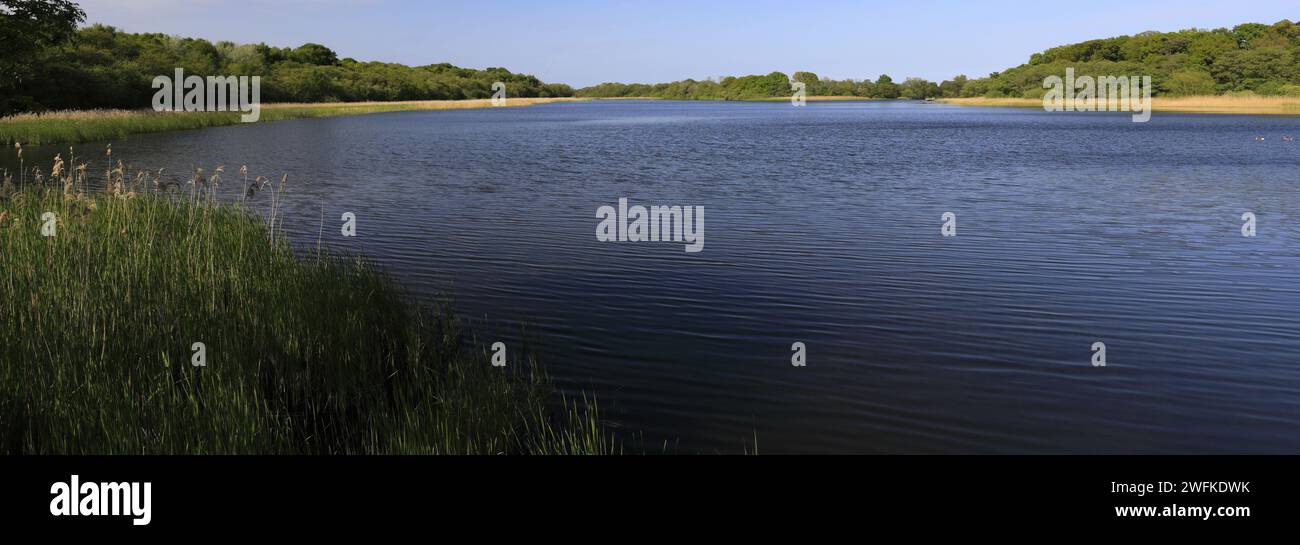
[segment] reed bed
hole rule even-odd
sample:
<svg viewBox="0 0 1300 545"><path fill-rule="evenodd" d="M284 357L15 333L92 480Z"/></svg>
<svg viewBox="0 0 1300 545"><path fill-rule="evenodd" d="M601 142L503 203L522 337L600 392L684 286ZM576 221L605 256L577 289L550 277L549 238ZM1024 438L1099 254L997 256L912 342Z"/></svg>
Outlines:
<svg viewBox="0 0 1300 545"><path fill-rule="evenodd" d="M1300 97L1260 96L1193 96L1189 97L1152 97L1152 110L1158 112L1183 113L1268 115L1300 115ZM1042 108L1042 99L1008 98L978 98L939 99L940 102L957 105Z"/></svg>
<svg viewBox="0 0 1300 545"><path fill-rule="evenodd" d="M152 110L86 110L24 114L0 118L0 144L11 147L15 142L27 145L45 145L117 140L133 134L174 131L240 124L240 112L156 112ZM335 103L291 104L263 104L259 122L402 111L492 108L491 99L466 100ZM565 98L508 98L506 107L520 107L583 99Z"/></svg>
<svg viewBox="0 0 1300 545"><path fill-rule="evenodd" d="M131 172L107 152L99 170L75 158L58 156L49 168L4 174L0 192L0 454L432 453L609 453L618 450L586 399L558 402L545 376L531 358L496 369L447 307L418 307L385 272L361 257L326 253L298 256L279 233L276 212L252 213L251 208L276 210L290 183L285 177L273 182L240 169L197 172L185 186L164 183L157 172ZM221 203L211 195L220 183L246 185L245 202ZM206 366L193 366L195 343L205 344Z"/></svg>

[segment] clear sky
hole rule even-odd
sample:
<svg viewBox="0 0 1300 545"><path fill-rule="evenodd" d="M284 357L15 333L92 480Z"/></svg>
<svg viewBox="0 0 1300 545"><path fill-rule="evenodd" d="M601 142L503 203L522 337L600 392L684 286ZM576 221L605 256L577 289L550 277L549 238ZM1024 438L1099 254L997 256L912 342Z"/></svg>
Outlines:
<svg viewBox="0 0 1300 545"><path fill-rule="evenodd" d="M1272 23L1282 19L1300 20L1300 3L1295 0L1080 0L1073 1L939 0L851 1L843 0L636 0L516 1L470 0L78 0L93 21L129 30L283 46L314 42L329 46L343 57L418 65L445 62L473 68L500 66L549 81L584 86L604 81L645 82L807 70L835 78L872 79L885 72L897 80L914 75L937 81L962 73L976 77L1026 62L1030 54L1055 45L1149 30L1228 27L1245 22Z"/></svg>

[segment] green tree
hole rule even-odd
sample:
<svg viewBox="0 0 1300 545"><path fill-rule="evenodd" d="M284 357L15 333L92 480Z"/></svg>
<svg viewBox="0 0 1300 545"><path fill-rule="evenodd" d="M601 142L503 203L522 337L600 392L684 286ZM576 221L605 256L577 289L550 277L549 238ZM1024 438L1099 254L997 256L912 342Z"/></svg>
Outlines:
<svg viewBox="0 0 1300 545"><path fill-rule="evenodd" d="M789 76L779 71L775 71L761 79L760 88L761 96L772 97L779 97L790 96L792 93L792 89Z"/></svg>
<svg viewBox="0 0 1300 545"><path fill-rule="evenodd" d="M901 97L901 91L898 85L894 83L890 76L883 74L877 80L873 87L873 95L875 98L894 99Z"/></svg>
<svg viewBox="0 0 1300 545"><path fill-rule="evenodd" d="M340 64L336 53L330 49L322 45L313 43L307 43L293 50L291 56L292 60L305 64L323 66L332 66Z"/></svg>
<svg viewBox="0 0 1300 545"><path fill-rule="evenodd" d="M815 73L803 71L798 71L793 74L792 78L794 82L805 83L806 94L810 96L828 94L822 87L820 78Z"/></svg>
<svg viewBox="0 0 1300 545"><path fill-rule="evenodd" d="M929 98L937 97L940 91L938 85L921 78L912 77L906 79L904 83L900 86L900 92L902 97L919 100Z"/></svg>
<svg viewBox="0 0 1300 545"><path fill-rule="evenodd" d="M1224 91L1239 91L1250 90L1259 91L1270 82L1282 83L1290 80L1296 73L1295 56L1291 51L1279 49L1260 50L1244 49L1226 52L1211 67L1211 73Z"/></svg>
<svg viewBox="0 0 1300 545"><path fill-rule="evenodd" d="M74 3L68 0L0 0L0 116L9 114L19 109L29 109L36 106L34 99L21 92L23 82L32 76L39 54L48 48L57 47L70 41L74 35L77 27L85 18L85 13Z"/></svg>
<svg viewBox="0 0 1300 545"><path fill-rule="evenodd" d="M1265 36L1271 30L1269 26L1256 23L1248 23L1239 25L1233 28L1232 33L1236 41L1239 48L1249 48L1255 39Z"/></svg>
<svg viewBox="0 0 1300 545"><path fill-rule="evenodd" d="M1179 96L1212 95L1216 93L1216 81L1209 73L1198 70L1189 70L1173 73L1163 86L1168 95Z"/></svg>
<svg viewBox="0 0 1300 545"><path fill-rule="evenodd" d="M853 86L853 95L855 96L867 98L875 96L875 88L874 83L869 80L862 80Z"/></svg>
<svg viewBox="0 0 1300 545"><path fill-rule="evenodd" d="M946 80L939 85L940 91L940 96L946 98L954 98L962 96L962 92L968 81L967 75L959 75L950 80Z"/></svg>

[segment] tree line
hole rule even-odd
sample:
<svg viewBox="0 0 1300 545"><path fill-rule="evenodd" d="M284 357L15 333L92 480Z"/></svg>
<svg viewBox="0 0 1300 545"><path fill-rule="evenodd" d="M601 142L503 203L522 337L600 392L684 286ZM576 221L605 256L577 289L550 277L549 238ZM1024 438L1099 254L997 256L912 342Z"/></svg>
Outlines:
<svg viewBox="0 0 1300 545"><path fill-rule="evenodd" d="M789 79L779 71L768 74L699 81L690 79L670 83L648 84L606 83L576 90L577 97L649 97L673 99L738 100L789 97L793 92L792 82L804 82L807 95L837 96L885 99L904 98L1010 97L1039 99L1046 93L1042 83L1049 75L1064 76L1067 68L1074 68L1079 75L1151 75L1154 86L1153 94L1172 96L1211 95L1275 95L1300 96L1300 26L1285 19L1272 25L1252 23L1210 30L1191 29L1174 32L1150 32L1089 41L1057 47L1032 55L1028 63L975 80L961 75L937 84L920 78L908 78L900 84L884 74L874 81L820 78L812 72L795 72Z"/></svg>
<svg viewBox="0 0 1300 545"><path fill-rule="evenodd" d="M1045 77L1052 75L1063 76L1066 68L1073 67L1080 75L1151 75L1154 87L1153 94L1172 96L1210 95L1273 95L1300 96L1300 25L1284 20L1272 25L1253 23L1239 25L1230 29L1191 29L1173 32L1146 32L1135 35L1093 40L1057 47L1032 55L1028 63L967 83L961 91L961 96L1041 98L1045 92L1042 83Z"/></svg>
<svg viewBox="0 0 1300 545"><path fill-rule="evenodd" d="M291 48L177 37L154 33L129 33L98 24L78 29L86 16L75 3L65 0L0 0L0 114L50 110L106 108L145 108L151 106L153 77L170 76L180 67L188 75L236 75L261 76L261 99L267 102L325 102L439 100L490 98L494 82L504 82L509 97L572 97L574 89L564 84L546 83L531 75L513 73L503 68L469 69L445 63L414 67L342 58L325 46L311 43Z"/></svg>
<svg viewBox="0 0 1300 545"><path fill-rule="evenodd" d="M911 99L923 99L959 95L960 88L968 81L964 75L939 84L921 78L911 77L898 84L889 75L881 75L873 81L869 79L857 80L853 79L837 80L822 78L813 72L799 71L790 76L779 71L764 76L756 75L703 80L689 79L670 83L650 84L605 83L576 90L575 96L603 98L630 97L645 97L686 100L751 100L792 96L796 83L804 83L804 93L809 96L831 96L888 99L904 98Z"/></svg>

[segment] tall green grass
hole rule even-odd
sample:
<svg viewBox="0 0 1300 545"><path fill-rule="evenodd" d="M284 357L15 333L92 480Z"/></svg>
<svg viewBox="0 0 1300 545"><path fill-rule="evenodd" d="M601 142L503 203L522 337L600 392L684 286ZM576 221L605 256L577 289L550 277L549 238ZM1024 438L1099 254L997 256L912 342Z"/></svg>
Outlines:
<svg viewBox="0 0 1300 545"><path fill-rule="evenodd" d="M169 196L149 189L150 178L115 169L97 191L87 187L85 169L69 172L60 164L37 180L34 172L18 178L10 173L0 190L0 453L168 453L607 453L618 450L587 400L557 404L545 375L532 363L496 368L470 342L449 308L418 308L384 271L355 256L325 255L299 256L274 230L276 222L210 198L203 179ZM206 367L192 366L192 346L206 345ZM45 213L55 214L56 236L42 236ZM253 199L279 198L279 191L263 191Z"/></svg>

